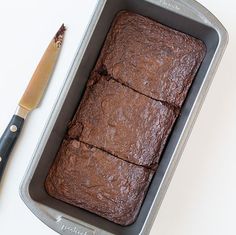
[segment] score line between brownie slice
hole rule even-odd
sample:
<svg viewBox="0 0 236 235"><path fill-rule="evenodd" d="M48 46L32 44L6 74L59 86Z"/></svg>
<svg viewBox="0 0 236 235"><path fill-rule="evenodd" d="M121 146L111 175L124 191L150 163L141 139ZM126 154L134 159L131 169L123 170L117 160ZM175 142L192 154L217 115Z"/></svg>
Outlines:
<svg viewBox="0 0 236 235"><path fill-rule="evenodd" d="M112 79L97 74L93 74L89 81L84 95L68 131L69 138L76 139L106 151L118 157L134 164L155 168L160 157L168 136L176 119L177 115L176 111L172 108L163 104L162 102L156 101L136 92Z"/></svg>
<svg viewBox="0 0 236 235"><path fill-rule="evenodd" d="M121 225L129 225L136 219L150 182L154 172L152 170L126 162L94 147L88 145L75 140L70 141L64 140L46 179L45 186L47 192L51 196L73 205L80 207Z"/></svg>

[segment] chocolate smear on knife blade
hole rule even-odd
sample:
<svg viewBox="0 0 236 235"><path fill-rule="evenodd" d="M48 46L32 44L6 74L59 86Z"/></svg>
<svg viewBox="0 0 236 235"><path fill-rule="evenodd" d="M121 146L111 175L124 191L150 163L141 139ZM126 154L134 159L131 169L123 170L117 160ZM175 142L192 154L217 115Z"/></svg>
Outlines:
<svg viewBox="0 0 236 235"><path fill-rule="evenodd" d="M59 48L61 47L65 31L66 31L66 28L63 23L62 25L54 37L54 40L58 47Z"/></svg>

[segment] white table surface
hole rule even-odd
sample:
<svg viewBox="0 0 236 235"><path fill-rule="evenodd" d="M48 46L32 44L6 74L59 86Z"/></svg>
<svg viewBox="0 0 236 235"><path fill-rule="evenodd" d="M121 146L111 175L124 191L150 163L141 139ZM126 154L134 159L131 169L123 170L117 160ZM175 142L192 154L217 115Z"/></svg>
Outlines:
<svg viewBox="0 0 236 235"><path fill-rule="evenodd" d="M19 192L19 186L31 158L33 152L61 88L92 12L97 0L72 0L68 1L44 0L9 0L0 2L0 20L1 24L0 53L0 132L2 133L15 109L16 105L28 82L44 50L57 28L64 22L68 28L65 41L59 62L44 99L40 107L31 114L26 122L20 138L12 154L0 186L0 235L22 234L27 235L52 235L56 233L35 217L20 199ZM235 63L236 41L236 5L234 0L200 0L201 3L209 9L218 17L228 30L230 38L229 44L189 140L150 234L154 235L236 235L235 217L236 205L236 187L235 183L236 177L236 78L233 69Z"/></svg>

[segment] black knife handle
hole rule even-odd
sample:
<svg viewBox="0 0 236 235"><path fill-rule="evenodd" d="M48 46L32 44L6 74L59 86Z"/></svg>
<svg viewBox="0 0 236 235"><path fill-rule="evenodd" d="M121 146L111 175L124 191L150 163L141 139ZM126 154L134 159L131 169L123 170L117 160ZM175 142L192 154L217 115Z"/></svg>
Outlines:
<svg viewBox="0 0 236 235"><path fill-rule="evenodd" d="M14 114L10 122L0 139L0 181L2 177L2 176L11 152L14 146L22 128L24 121L24 119Z"/></svg>

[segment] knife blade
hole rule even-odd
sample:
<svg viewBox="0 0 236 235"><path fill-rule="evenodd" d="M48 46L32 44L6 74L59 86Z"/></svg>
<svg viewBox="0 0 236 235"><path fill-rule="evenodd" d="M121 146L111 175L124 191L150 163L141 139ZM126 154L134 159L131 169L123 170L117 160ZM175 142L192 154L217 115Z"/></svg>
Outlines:
<svg viewBox="0 0 236 235"><path fill-rule="evenodd" d="M18 104L16 111L0 139L0 181L2 176L11 152L14 146L19 135L25 120L29 112L38 107L39 104L42 99L49 81L52 75L58 58L60 53L63 41L66 28L63 23L49 44L40 61L25 91Z"/></svg>

